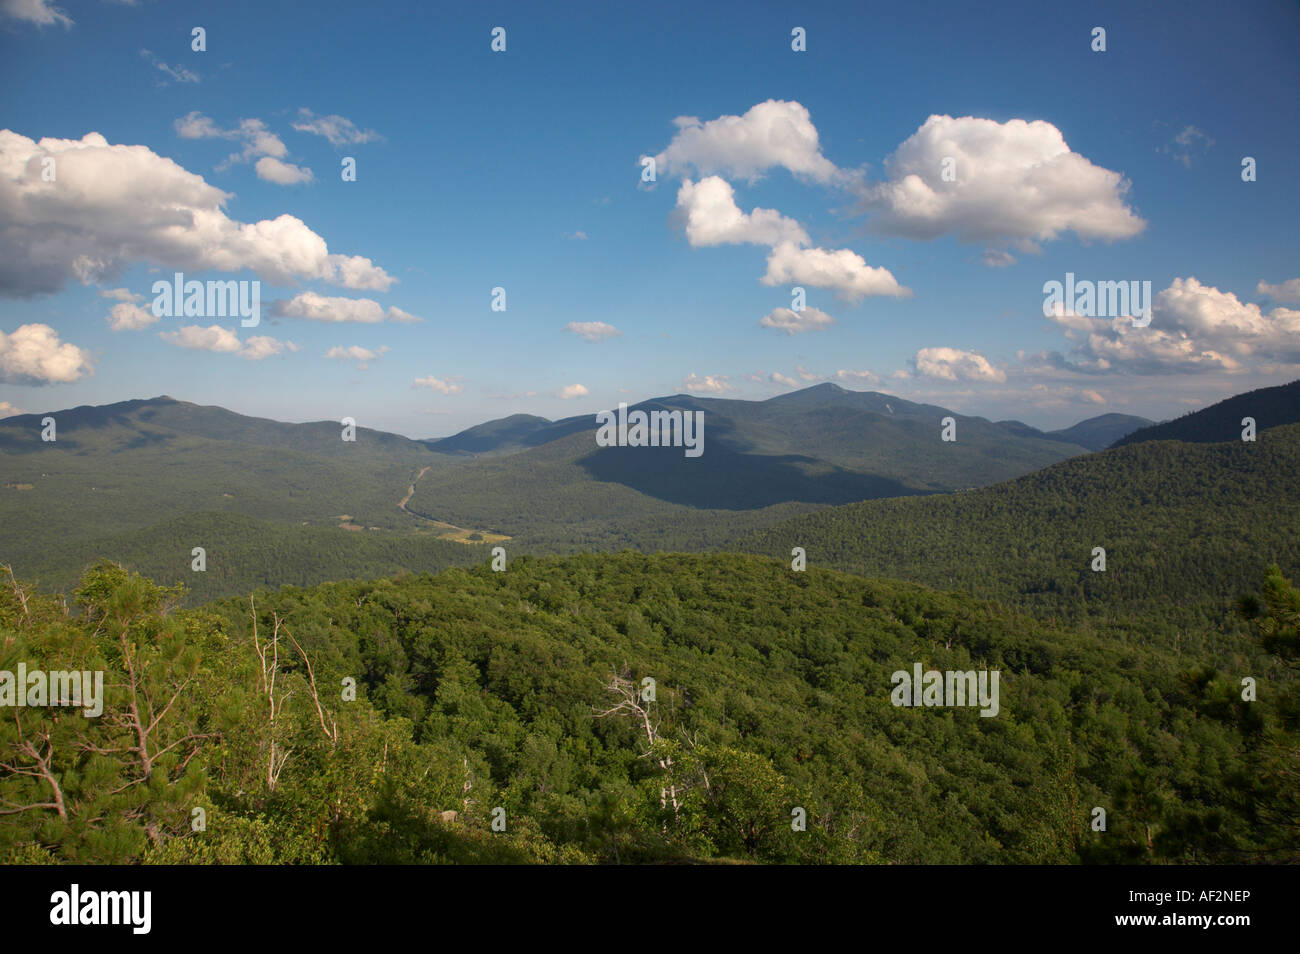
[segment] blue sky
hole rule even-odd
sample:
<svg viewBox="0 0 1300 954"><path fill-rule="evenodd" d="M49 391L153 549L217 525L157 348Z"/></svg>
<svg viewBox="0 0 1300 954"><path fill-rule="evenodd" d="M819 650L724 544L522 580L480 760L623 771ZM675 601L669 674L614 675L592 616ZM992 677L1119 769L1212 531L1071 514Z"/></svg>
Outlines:
<svg viewBox="0 0 1300 954"><path fill-rule="evenodd" d="M422 3L0 1L0 254L0 415L163 395L284 420L340 419L425 438L519 411L559 418L666 393L759 399L825 380L1048 427L1111 411L1164 418L1241 391L1300 378L1300 260L1296 242L1300 4L1040 4L785 4L491 5L461 13ZM229 318L147 318L153 282L180 269L187 278L261 280L262 324L250 329ZM1150 281L1156 305L1147 329L1107 316L1043 314L1043 282L1078 279ZM812 311L783 315L799 283ZM643 154L658 158L654 187L641 181ZM343 157L356 158L357 181L341 181ZM675 210L684 181L701 201ZM1093 27L1106 28L1106 52L1091 50ZM938 170L948 152L957 156L953 183ZM490 50L495 26L506 28L506 52ZM806 29L806 52L791 50L792 28ZM1242 182L1244 156L1256 159L1257 181ZM206 29L206 51L190 49L194 26ZM496 286L506 288L506 311L489 307ZM63 175L39 182L45 155ZM116 305L135 320L109 323Z"/></svg>

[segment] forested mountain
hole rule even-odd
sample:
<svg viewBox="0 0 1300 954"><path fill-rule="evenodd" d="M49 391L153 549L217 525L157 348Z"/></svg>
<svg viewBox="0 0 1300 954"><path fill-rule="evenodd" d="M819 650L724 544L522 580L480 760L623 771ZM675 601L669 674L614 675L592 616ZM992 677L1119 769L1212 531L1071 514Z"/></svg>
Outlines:
<svg viewBox="0 0 1300 954"><path fill-rule="evenodd" d="M1233 396L1208 407L1187 414L1177 419L1139 429L1119 439L1114 446L1122 446L1146 441L1169 440L1210 443L1240 439L1243 429L1242 420L1247 417L1253 418L1257 431L1284 425L1300 423L1300 379L1285 385L1260 389Z"/></svg>
<svg viewBox="0 0 1300 954"><path fill-rule="evenodd" d="M1294 570L1300 563L1300 424L1263 430L1256 441L1192 444L1170 441L1145 442L1072 459L999 485L957 494L872 501L825 509L766 527L739 541L736 548L787 558L793 546L805 547L810 562L866 575L897 577L944 588L957 588L1027 607L1056 611L1087 605L1109 611L1226 605L1272 562ZM1096 547L1105 549L1105 571L1092 570Z"/></svg>
<svg viewBox="0 0 1300 954"><path fill-rule="evenodd" d="M0 588L0 665L107 670L103 717L87 720L37 706L0 721L0 761L18 768L0 776L0 861L344 863L705 861L923 863L1297 861L1295 793L1286 787L1287 753L1295 748L1296 680L1284 662L1294 654L1300 595L1275 571L1246 607L1257 637L1197 653L1100 637L1023 617L964 596L740 555L622 555L513 560L504 572L477 569L255 594L191 611L168 611L173 595L106 562L92 569L66 604L8 580ZM894 672L914 667L999 672L998 709L901 707L891 701ZM1240 701L1240 673L1259 680L1259 703ZM1105 832L1093 830L1097 807L1108 815Z"/></svg>
<svg viewBox="0 0 1300 954"><path fill-rule="evenodd" d="M137 450L189 450L196 439L233 445L263 447L336 458L353 453L354 448L341 439L342 426L336 422L286 423L243 415L215 406L202 406L162 396L155 398L13 416L0 420L0 451L6 454L42 452L59 448L80 454L119 453ZM385 432L358 426L356 444L372 456L407 458L424 450L419 442ZM42 439L42 418L54 417L56 425L54 446Z"/></svg>
<svg viewBox="0 0 1300 954"><path fill-rule="evenodd" d="M1123 437L1141 428L1149 426L1154 423L1146 418L1123 414L1109 413L1082 421L1068 428L1052 431L1050 435L1067 442L1074 443L1093 451L1100 450L1110 446Z"/></svg>
<svg viewBox="0 0 1300 954"><path fill-rule="evenodd" d="M209 550L211 576L194 585L196 596L241 592L262 584L318 581L357 572L438 569L454 564L461 555L427 539L368 541L359 539L427 531L428 525L397 508L420 469L452 465L453 459L395 435L358 427L355 442L342 440L343 426L335 423L283 424L163 398L54 412L56 441L41 440L43 413L0 420L0 560L12 563L18 572L51 588L69 587L89 562L108 553L169 582L202 576L190 570L193 547ZM304 574L313 567L328 576Z"/></svg>
<svg viewBox="0 0 1300 954"><path fill-rule="evenodd" d="M674 397L643 403L638 407L705 411L703 455L688 459L681 448L599 448L592 414L553 423L527 414L490 422L441 442L419 442L359 426L350 442L337 422L286 424L163 398L12 417L1 421L0 557L49 588L69 587L95 555L110 554L164 582L191 579L193 599L240 592L265 584L307 583L347 576L434 570L487 556L460 552L429 539L454 540L459 547L513 540L512 549L570 552L586 548L707 549L763 524L823 505L986 484L1083 451L1023 425L1003 425L877 394L824 385L761 402ZM211 551L211 576L198 583L189 566L194 546ZM942 417L955 416L961 437L956 445L939 441ZM45 416L55 418L55 441L41 440Z"/></svg>
<svg viewBox="0 0 1300 954"><path fill-rule="evenodd" d="M1085 448L1058 435L1045 433L1018 422L991 422L983 418L965 416L939 406L913 403L884 393L850 391L828 382L761 401L709 398L680 394L630 405L628 410L671 410L704 411L707 455L719 447L750 458L772 457L826 464L894 481L913 491L931 491L983 484L1019 474L1081 452ZM527 415L517 415L479 425L448 438L424 442L432 449L445 452L514 453L581 433L594 434L593 414L584 414L553 422ZM934 454L943 418L953 417L961 435L956 453Z"/></svg>
<svg viewBox="0 0 1300 954"><path fill-rule="evenodd" d="M702 548L717 538L718 526L757 525L779 516L767 508L832 504L982 486L1083 452L1083 448L1014 422L995 423L873 392L853 392L827 383L760 402L675 396L642 403L630 409L675 409L704 412L704 454L688 459L680 448L597 448L591 415L539 426L536 419L519 423L533 434L521 439L516 426L501 422L489 432L514 435L509 440L546 441L521 453L502 454L431 472L418 484L411 508L463 526L487 526L536 545L558 548L577 546ZM515 444L487 445L479 432L465 433L433 447L474 446L499 451ZM958 441L941 441L941 420L955 418ZM737 520L728 513L751 511Z"/></svg>

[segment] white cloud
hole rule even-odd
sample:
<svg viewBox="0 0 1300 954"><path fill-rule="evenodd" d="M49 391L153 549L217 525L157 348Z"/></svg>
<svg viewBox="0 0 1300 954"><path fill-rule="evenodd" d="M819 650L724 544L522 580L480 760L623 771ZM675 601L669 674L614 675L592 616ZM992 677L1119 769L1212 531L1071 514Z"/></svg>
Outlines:
<svg viewBox="0 0 1300 954"><path fill-rule="evenodd" d="M208 117L196 110L176 120L173 125L179 137L189 139L202 139L215 138L243 141L242 151L230 155L217 168L222 170L235 163L247 162L259 156L282 159L289 153L282 140L268 129L263 121L255 118L241 119L238 126L231 129L223 129Z"/></svg>
<svg viewBox="0 0 1300 954"><path fill-rule="evenodd" d="M682 388L691 393L711 393L718 394L734 390L729 381L729 376L723 375L708 375L701 377L692 372L683 381Z"/></svg>
<svg viewBox="0 0 1300 954"><path fill-rule="evenodd" d="M371 299L324 296L312 291L305 291L288 300L278 300L272 303L272 315L333 323L351 322L368 323L379 323L386 320L405 323L421 321L414 316L395 307L389 307L386 312L379 303Z"/></svg>
<svg viewBox="0 0 1300 954"><path fill-rule="evenodd" d="M868 370L850 370L842 369L835 372L835 377L839 380L873 387L877 386L882 382L878 375Z"/></svg>
<svg viewBox="0 0 1300 954"><path fill-rule="evenodd" d="M1263 296L1267 296L1278 302L1290 304L1300 304L1300 277L1284 281L1280 284L1269 284L1261 280L1256 286L1256 293Z"/></svg>
<svg viewBox="0 0 1300 954"><path fill-rule="evenodd" d="M17 415L25 414L27 412L7 401L0 401L0 419Z"/></svg>
<svg viewBox="0 0 1300 954"><path fill-rule="evenodd" d="M115 332L141 330L157 322L159 318L153 314L152 310L142 308L135 304L128 302L122 302L112 307L106 320L111 330Z"/></svg>
<svg viewBox="0 0 1300 954"><path fill-rule="evenodd" d="M0 16L35 24L39 27L60 23L67 29L75 23L59 8L54 6L51 0L0 0Z"/></svg>
<svg viewBox="0 0 1300 954"><path fill-rule="evenodd" d="M265 358L283 353L286 349L292 351L299 350L290 342L282 342L268 336L253 336L246 341L238 353L240 357L250 360L261 360Z"/></svg>
<svg viewBox="0 0 1300 954"><path fill-rule="evenodd" d="M112 279L140 261L187 271L250 269L266 280L284 285L300 279L314 279L357 289L387 290L396 280L366 258L329 253L326 242L296 217L285 214L273 219L244 224L228 217L222 207L231 196L144 146L111 145L98 133L89 133L80 140L42 139L39 143L8 130L0 130L0 206L6 226L0 233L0 295L26 296L57 291L74 278L86 283ZM57 182L45 182L41 174L43 157L56 159Z"/></svg>
<svg viewBox="0 0 1300 954"><path fill-rule="evenodd" d="M1215 141L1204 132L1193 125L1188 125L1177 134L1171 143L1161 147L1159 151L1168 154L1187 168L1191 167L1193 153L1205 153L1213 146Z"/></svg>
<svg viewBox="0 0 1300 954"><path fill-rule="evenodd" d="M760 326L782 331L789 335L818 330L825 330L836 323L833 317L816 308L808 307L798 312L780 306L759 320Z"/></svg>
<svg viewBox="0 0 1300 954"><path fill-rule="evenodd" d="M331 347L323 356L328 359L356 361L358 370L366 370L370 362L377 359L390 350L388 346L382 346L375 350L356 345L344 348L340 346Z"/></svg>
<svg viewBox="0 0 1300 954"><path fill-rule="evenodd" d="M430 389L445 395L457 394L463 392L463 386L457 383L441 380L432 375L421 378L414 379L412 389Z"/></svg>
<svg viewBox="0 0 1300 954"><path fill-rule="evenodd" d="M933 115L885 161L886 181L863 188L863 210L876 213L873 228L915 239L931 239L951 232L964 241L1012 240L1027 243L1049 240L1068 230L1085 239L1123 239L1139 234L1147 224L1123 202L1130 185L1121 174L1094 165L1067 145L1060 131L1049 122L1013 119L1005 123L980 118ZM955 159L954 181L944 181L945 159Z"/></svg>
<svg viewBox="0 0 1300 954"><path fill-rule="evenodd" d="M148 61L156 68L177 82L188 83L200 83L200 75L184 67L173 67L162 60L146 49L141 49L141 56ZM160 85L167 85L167 81L161 81Z"/></svg>
<svg viewBox="0 0 1300 954"><path fill-rule="evenodd" d="M311 169L283 162L273 157L267 156L258 160L255 166L257 176L262 180L283 185L290 185L311 182L314 177Z"/></svg>
<svg viewBox="0 0 1300 954"><path fill-rule="evenodd" d="M976 352L944 347L921 348L916 354L914 361L917 372L926 377L950 381L974 381L1005 382L1007 373L992 365L983 355Z"/></svg>
<svg viewBox="0 0 1300 954"><path fill-rule="evenodd" d="M1154 296L1151 324L1144 328L1135 327L1130 320L1083 317L1058 308L1050 317L1072 343L1073 362L1056 353L1037 354L1034 360L1048 367L1093 373L1124 372L1155 373L1234 372L1257 370L1275 364L1300 365L1300 311L1279 306L1265 314L1258 305L1242 302L1234 295L1190 278L1175 278L1169 287Z"/></svg>
<svg viewBox="0 0 1300 954"><path fill-rule="evenodd" d="M133 292L126 288L115 288L117 289L101 290L99 293L101 297L108 298L123 302L138 303L143 300L144 296Z"/></svg>
<svg viewBox="0 0 1300 954"><path fill-rule="evenodd" d="M61 342L58 333L48 325L36 323L19 326L14 332L7 334L0 330L0 383L37 386L58 383L69 383L93 373L90 353L69 343Z"/></svg>
<svg viewBox="0 0 1300 954"><path fill-rule="evenodd" d="M769 379L774 383L788 387L795 388L800 387L800 382L791 377L785 375L778 372L772 372Z"/></svg>
<svg viewBox="0 0 1300 954"><path fill-rule="evenodd" d="M840 178L839 169L821 154L818 134L807 109L798 102L769 100L753 107L742 116L726 115L704 123L696 117L679 117L673 121L678 130L669 145L654 158L660 174L686 174L691 170L704 175L716 172L753 181L772 167L783 167L797 176L825 184Z"/></svg>
<svg viewBox="0 0 1300 954"><path fill-rule="evenodd" d="M600 321L593 322L569 322L563 330L575 334L589 342L597 342L607 338L621 336L621 331L614 326Z"/></svg>
<svg viewBox="0 0 1300 954"><path fill-rule="evenodd" d="M588 395L589 391L584 385L579 383L563 386L556 394L557 397L567 400Z"/></svg>
<svg viewBox="0 0 1300 954"><path fill-rule="evenodd" d="M374 130L361 130L350 120L338 115L317 116L309 109L304 107L299 109L299 120L293 123L292 127L298 131L323 136L334 146L372 142L382 138Z"/></svg>
<svg viewBox="0 0 1300 954"><path fill-rule="evenodd" d="M231 329L216 325L204 327L190 325L182 327L174 331L164 331L159 333L160 338L170 344L187 349L237 355L248 360L262 360L268 357L281 354L286 350L295 351L299 349L291 342L283 342L267 336L253 336L243 343Z"/></svg>
<svg viewBox="0 0 1300 954"><path fill-rule="evenodd" d="M586 241L589 237L585 231L579 230L572 233L566 233L564 237L571 240Z"/></svg>
<svg viewBox="0 0 1300 954"><path fill-rule="evenodd" d="M811 241L797 221L785 217L775 210L756 208L747 215L736 205L733 187L719 176L708 176L697 184L688 179L681 184L677 197L676 214L683 222L688 241L694 247L747 243L771 246L786 242L804 245Z"/></svg>
<svg viewBox="0 0 1300 954"><path fill-rule="evenodd" d="M1017 260L1015 256L1004 250L989 248L984 250L981 256L981 261L986 267L997 268L1006 267L1016 263Z"/></svg>
<svg viewBox="0 0 1300 954"><path fill-rule="evenodd" d="M849 249L831 250L819 248L801 249L790 243L783 243L772 250L767 261L767 272L760 281L766 285L791 284L830 288L843 300L853 303L867 296L911 297L911 290L899 284L887 269L868 266L863 258Z"/></svg>

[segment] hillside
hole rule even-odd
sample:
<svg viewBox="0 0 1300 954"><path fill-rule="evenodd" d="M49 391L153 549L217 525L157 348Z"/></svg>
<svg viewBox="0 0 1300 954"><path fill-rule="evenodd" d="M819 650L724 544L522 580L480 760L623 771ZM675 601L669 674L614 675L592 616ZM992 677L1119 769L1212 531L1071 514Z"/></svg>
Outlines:
<svg viewBox="0 0 1300 954"><path fill-rule="evenodd" d="M1271 563L1293 568L1300 564L1300 424L1266 430L1255 443L1188 444L1170 441L1145 442L1069 460L1003 484L958 494L866 502L822 510L775 524L738 541L737 548L787 559L792 546L805 546L810 563L867 575L898 577L944 588L957 588L1027 607L1056 611L1083 604L1108 611L1147 609L1166 611L1181 605L1224 607ZM1106 571L1091 570L1093 547L1106 549Z"/></svg>
<svg viewBox="0 0 1300 954"><path fill-rule="evenodd" d="M1174 652L1058 628L958 595L813 569L793 574L784 562L734 555L620 555L515 560L503 574L477 569L268 592L166 616L165 594L107 564L88 574L78 597L86 615L65 619L58 602L0 587L0 666L16 658L108 667L114 687L132 678L98 628L120 629L143 660L155 695L183 690L150 730L156 744L176 743L137 797L122 794L139 775L139 762L107 743L129 712L126 689L113 691L103 720L59 719L38 708L0 724L0 758L20 759L31 733L51 732L49 771L62 780L68 825L39 810L0 815L0 860L365 863L718 861L954 864L1203 861L1296 853L1264 812L1283 797L1258 771L1271 750L1257 729L1271 723L1281 703L1234 704L1234 672L1249 671L1270 689L1260 699L1293 690L1284 666L1252 644L1215 654L1228 673L1189 668ZM900 707L891 703L892 673L914 667L1000 672L996 716L974 708ZM0 797L20 806L40 798L39 779L0 776ZM268 724L264 665L273 657L281 708ZM102 750L93 772L76 771L85 750L70 741L80 731ZM314 687L337 686L345 676L358 680L358 700L347 702ZM209 831L190 831L191 805L207 806ZM267 759L277 742L290 756L268 780ZM1093 805L1110 813L1106 834L1089 829ZM650 718L616 705L637 697ZM491 832L493 814L504 811L506 831ZM1280 578L1270 583L1283 603L1288 592ZM654 699L636 696L653 679Z"/></svg>
<svg viewBox="0 0 1300 954"><path fill-rule="evenodd" d="M597 448L591 414L553 422L524 414L484 424L443 441L421 442L361 427L349 443L335 422L287 424L163 397L56 411L57 441L41 441L43 412L0 420L4 472L0 495L0 559L50 586L67 586L95 554L115 554L163 581L186 577L190 549L215 539L224 553L249 555L235 575L205 577L195 595L239 592L263 583L306 583L353 575L436 569L488 556L478 544L509 538L512 552L571 552L585 548L706 549L767 523L829 504L979 485L1028 471L1083 450L1029 429L958 416L959 443L942 445L937 436L945 409L824 385L759 403L673 396L637 406L705 411L705 454L688 460L680 449ZM428 544L429 534L471 549L466 555ZM270 563L250 556L275 551ZM413 539L373 540L384 535Z"/></svg>
<svg viewBox="0 0 1300 954"><path fill-rule="evenodd" d="M1255 419L1257 431L1284 425L1300 423L1300 379L1285 385L1260 389L1233 396L1208 407L1187 414L1177 419L1139 429L1119 439L1114 446L1122 446L1149 441L1166 440L1207 443L1240 440L1243 428L1242 420L1248 416Z"/></svg>
<svg viewBox="0 0 1300 954"><path fill-rule="evenodd" d="M1092 451L1100 450L1110 446L1123 437L1139 429L1150 426L1155 423L1146 418L1129 415L1110 413L1082 421L1068 428L1049 432L1053 436L1064 441L1080 445Z"/></svg>
<svg viewBox="0 0 1300 954"><path fill-rule="evenodd" d="M505 453L510 445L475 444L497 455L430 473L419 482L410 508L456 523L499 529L527 543L556 548L577 546L699 549L739 528L754 527L785 515L781 510L878 498L932 493L993 483L1084 452L1083 448L1013 422L995 423L873 392L853 392L827 383L760 402L675 396L637 404L634 408L703 411L705 424L704 454L688 459L679 448L599 448L591 415L552 423L520 422L533 436L520 439L518 427L501 424L488 432L512 434L514 442L545 439L545 443L517 453ZM940 421L949 415L957 420L958 441L942 442ZM431 446L462 447L484 435L466 433Z"/></svg>

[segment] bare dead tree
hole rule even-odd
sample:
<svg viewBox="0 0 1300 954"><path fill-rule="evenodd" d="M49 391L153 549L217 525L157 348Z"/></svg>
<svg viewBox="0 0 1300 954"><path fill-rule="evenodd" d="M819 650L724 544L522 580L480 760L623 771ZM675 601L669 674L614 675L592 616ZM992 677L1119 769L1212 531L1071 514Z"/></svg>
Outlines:
<svg viewBox="0 0 1300 954"><path fill-rule="evenodd" d="M22 609L25 624L30 624L30 611L28 605L26 588L18 583L12 570L12 566L6 563L3 567L8 576L10 585ZM8 639L5 644L8 645Z"/></svg>
<svg viewBox="0 0 1300 954"><path fill-rule="evenodd" d="M285 632L302 658L306 668L309 680L309 687L322 731L333 748L337 745L338 733L337 725L332 713L330 713L329 726L326 725L326 711L321 703L314 675L314 671L308 655L298 642L286 628ZM386 760L387 746L385 742L385 766Z"/></svg>
<svg viewBox="0 0 1300 954"><path fill-rule="evenodd" d="M23 729L15 708L14 715L20 738L13 753L27 761L0 761L0 771L16 776L34 778L48 785L51 790L51 800L22 805L0 797L0 815L11 815L33 810L54 810L66 823L68 816L63 791L53 769L54 749L49 730L45 729L37 735L35 741L23 737Z"/></svg>
<svg viewBox="0 0 1300 954"><path fill-rule="evenodd" d="M292 753L288 748L280 748L276 737L277 721L291 693L285 693L277 700L276 693L276 682L278 674L278 641L281 622L277 613L273 613L273 631L269 644L263 645L260 641L254 600L250 595L250 606L252 610L254 647L260 661L261 692L267 697L270 732L270 749L267 768L267 790L274 791L281 773Z"/></svg>
<svg viewBox="0 0 1300 954"><path fill-rule="evenodd" d="M673 774L673 761L668 754L656 754L661 738L658 732L658 725L653 721L649 702L643 705L639 689L629 677L613 670L610 681L603 687L615 696L616 704L604 710L592 708L597 719L620 715L628 716L640 725L646 736L647 750L642 756L653 758L663 771L668 784L661 788L661 808L665 810L670 801L674 812L674 821L678 817L680 809L676 783Z"/></svg>

